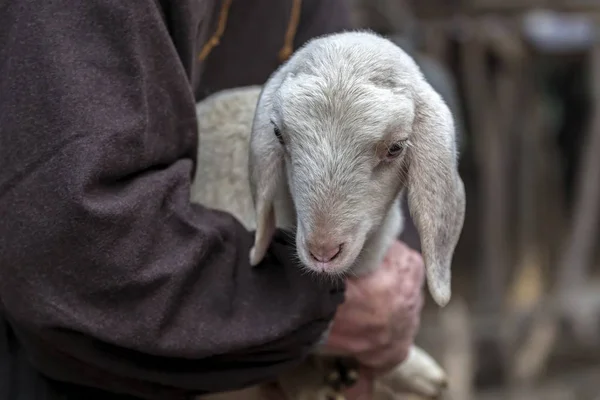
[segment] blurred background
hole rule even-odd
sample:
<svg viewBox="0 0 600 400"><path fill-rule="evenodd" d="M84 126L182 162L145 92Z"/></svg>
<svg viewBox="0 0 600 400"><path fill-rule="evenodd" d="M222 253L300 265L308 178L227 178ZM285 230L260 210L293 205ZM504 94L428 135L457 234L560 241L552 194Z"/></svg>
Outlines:
<svg viewBox="0 0 600 400"><path fill-rule="evenodd" d="M467 211L464 229L453 263L453 301L442 311L428 298L417 343L432 353L450 373L449 400L535 399L600 399L600 289L598 259L600 196L600 46L598 31L600 16L600 0L352 0L356 25L387 35L416 58L430 83L441 93L454 113L459 133L462 177L467 191ZM403 237L414 247L420 247L413 227L409 227Z"/></svg>

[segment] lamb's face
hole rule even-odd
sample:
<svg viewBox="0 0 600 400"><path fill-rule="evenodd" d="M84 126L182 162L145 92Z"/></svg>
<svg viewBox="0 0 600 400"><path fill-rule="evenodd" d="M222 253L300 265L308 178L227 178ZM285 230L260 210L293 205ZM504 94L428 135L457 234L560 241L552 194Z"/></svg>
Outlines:
<svg viewBox="0 0 600 400"><path fill-rule="evenodd" d="M285 164L289 187L297 213L297 250L299 258L307 268L321 273L338 274L346 272L359 260L366 240L379 226L405 183L407 163L406 153L410 152L411 129L414 116L414 105L409 92L394 90L376 85L369 81L342 79L332 82L313 76L296 76L286 80L278 90L272 117L273 133L285 149Z"/></svg>

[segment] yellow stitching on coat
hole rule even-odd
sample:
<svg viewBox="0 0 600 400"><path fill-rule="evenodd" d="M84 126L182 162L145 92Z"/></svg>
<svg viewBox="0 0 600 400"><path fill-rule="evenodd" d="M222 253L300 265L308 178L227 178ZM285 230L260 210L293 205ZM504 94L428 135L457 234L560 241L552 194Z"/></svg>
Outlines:
<svg viewBox="0 0 600 400"><path fill-rule="evenodd" d="M290 19L284 40L284 44L279 53L279 59L282 63L289 58L293 52L293 44L300 18L301 4L301 0L293 0L292 9ZM223 0L219 16L218 25L216 31L203 47L198 57L200 61L204 61L213 49L215 47L220 44L220 40L226 28L227 19L232 0Z"/></svg>
<svg viewBox="0 0 600 400"><path fill-rule="evenodd" d="M290 19L287 30L285 36L284 45L279 53L279 58L280 62L284 62L290 57L294 50L293 45L294 40L297 28L299 23L301 7L301 0L293 0L292 9Z"/></svg>
<svg viewBox="0 0 600 400"><path fill-rule="evenodd" d="M220 43L220 39L223 34L225 30L230 6L231 6L232 0L223 0L220 12L217 29L216 31L203 47L199 55L199 60L203 62L215 46L216 47Z"/></svg>

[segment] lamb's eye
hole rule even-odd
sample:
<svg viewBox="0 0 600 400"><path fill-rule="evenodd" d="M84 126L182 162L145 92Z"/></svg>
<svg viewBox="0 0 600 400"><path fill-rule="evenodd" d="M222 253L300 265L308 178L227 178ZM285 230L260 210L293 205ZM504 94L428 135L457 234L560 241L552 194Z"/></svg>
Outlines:
<svg viewBox="0 0 600 400"><path fill-rule="evenodd" d="M274 126L274 133L279 142L282 146L285 145L280 129L276 126Z"/></svg>
<svg viewBox="0 0 600 400"><path fill-rule="evenodd" d="M403 142L398 142L389 146L386 156L386 158L391 159L395 158L402 154L402 151L403 153L405 147L405 143Z"/></svg>

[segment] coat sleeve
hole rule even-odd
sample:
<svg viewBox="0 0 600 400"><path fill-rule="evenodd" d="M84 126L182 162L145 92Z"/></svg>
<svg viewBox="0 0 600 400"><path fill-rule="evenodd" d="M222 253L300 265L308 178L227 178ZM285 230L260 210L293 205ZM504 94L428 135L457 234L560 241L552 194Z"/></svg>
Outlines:
<svg viewBox="0 0 600 400"><path fill-rule="evenodd" d="M247 259L253 236L229 214L190 204L189 191L197 145L194 100L189 83L155 0L15 1L5 1L0 13L0 308L12 325L37 368L50 378L151 397L174 390L198 393L235 389L275 377L282 369L300 361L316 343L343 298L343 288L302 274L292 260L292 246L279 234L262 265L252 270Z"/></svg>

